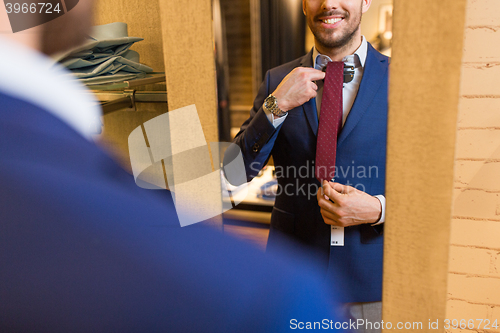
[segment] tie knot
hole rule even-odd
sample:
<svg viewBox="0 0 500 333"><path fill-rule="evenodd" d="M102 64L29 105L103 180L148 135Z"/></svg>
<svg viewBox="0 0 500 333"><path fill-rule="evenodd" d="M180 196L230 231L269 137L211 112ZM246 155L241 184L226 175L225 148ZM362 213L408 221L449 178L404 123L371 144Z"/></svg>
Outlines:
<svg viewBox="0 0 500 333"><path fill-rule="evenodd" d="M345 71L349 71L349 74L353 74L355 68L361 67L361 63L358 56L355 54L353 55L349 55L343 58L342 61L344 64ZM333 61L327 55L319 54L316 57L314 67L315 69L320 70L325 72L328 63Z"/></svg>
<svg viewBox="0 0 500 333"><path fill-rule="evenodd" d="M344 71L344 62L332 61L327 64L328 65L324 68L325 76L325 85L328 84L332 84L335 82L339 82L342 86L345 69Z"/></svg>
<svg viewBox="0 0 500 333"><path fill-rule="evenodd" d="M355 57L354 55L343 58L343 61L332 61L328 56L322 55L318 55L315 62L315 69L317 69L327 73L328 76L327 68L332 67L334 63L336 68L340 71L339 76L343 71L343 82L348 83L352 81L354 77L355 71ZM342 69L338 68L341 67Z"/></svg>

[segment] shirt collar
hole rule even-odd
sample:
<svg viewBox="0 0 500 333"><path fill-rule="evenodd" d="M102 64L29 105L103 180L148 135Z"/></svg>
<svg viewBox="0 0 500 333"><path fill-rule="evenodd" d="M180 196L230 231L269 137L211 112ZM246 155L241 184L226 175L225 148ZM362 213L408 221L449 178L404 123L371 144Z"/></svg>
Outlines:
<svg viewBox="0 0 500 333"><path fill-rule="evenodd" d="M366 61L367 53L367 42L364 36L362 36L362 40L361 44L357 50L355 51L353 55L355 56L354 62L358 62L359 60L359 66L364 67ZM322 55L317 51L316 47L313 47L313 54L312 58L313 62L313 67L317 62L317 58L319 57L324 58L320 60L332 61L331 58L326 55ZM344 58L343 59L344 62L349 61L348 56Z"/></svg>
<svg viewBox="0 0 500 333"><path fill-rule="evenodd" d="M26 101L43 109L60 119L90 141L95 133L95 121L101 115L101 111L96 101L86 88L73 77L71 73L61 66L57 65L48 57L36 51L0 36L0 46L2 50L0 54L0 91L5 94Z"/></svg>

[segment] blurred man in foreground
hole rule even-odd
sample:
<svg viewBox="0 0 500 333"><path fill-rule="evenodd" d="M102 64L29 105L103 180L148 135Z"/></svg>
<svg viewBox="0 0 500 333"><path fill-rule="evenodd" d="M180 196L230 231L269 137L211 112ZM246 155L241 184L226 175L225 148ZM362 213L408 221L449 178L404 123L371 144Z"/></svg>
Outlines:
<svg viewBox="0 0 500 333"><path fill-rule="evenodd" d="M80 1L72 11L49 23L15 34L11 33L5 6L0 11L0 132L0 332L212 332L281 332L293 328L291 323L332 320L325 286L304 268L292 269L283 260L268 257L203 227L180 228L172 202L139 189L129 175L91 142L92 119L100 114L85 90L62 69L53 67L49 59L42 53L51 54L73 46L80 41L90 24L92 1Z"/></svg>

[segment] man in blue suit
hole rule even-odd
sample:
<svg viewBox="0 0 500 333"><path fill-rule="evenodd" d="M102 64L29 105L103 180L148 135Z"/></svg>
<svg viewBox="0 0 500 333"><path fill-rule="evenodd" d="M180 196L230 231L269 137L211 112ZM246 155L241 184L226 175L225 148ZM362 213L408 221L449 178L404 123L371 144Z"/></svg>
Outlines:
<svg viewBox="0 0 500 333"><path fill-rule="evenodd" d="M88 27L92 1L79 1L77 7L55 21L22 34L4 34L0 40L0 332L284 332L299 327L334 327L338 320L329 313L334 307L327 299L320 280L287 264L283 258L269 258L212 230L195 226L180 228L170 194L162 197L136 187L132 177L92 142L92 123L99 111L89 93L64 70L53 64L40 50L60 51L62 47L70 47ZM0 31L10 31L4 6L0 10Z"/></svg>
<svg viewBox="0 0 500 333"><path fill-rule="evenodd" d="M351 312L375 312L380 320L382 275L383 237L386 147L388 58L376 51L361 34L360 25L362 14L370 8L371 0L303 0L303 10L315 39L315 47L303 57L268 71L258 93L248 120L243 124L234 141L243 151L248 181L252 179L272 155L278 180L278 192L272 214L268 246L270 250L290 243L301 244L310 257L318 261L331 277L330 282L347 291L344 302L363 304L351 308ZM343 61L354 70L352 81L343 83L343 119L337 145L335 182L320 183L315 177L314 167L319 120L321 116L321 98L325 74L321 69L330 61ZM230 160L235 152L229 151L226 158Z"/></svg>

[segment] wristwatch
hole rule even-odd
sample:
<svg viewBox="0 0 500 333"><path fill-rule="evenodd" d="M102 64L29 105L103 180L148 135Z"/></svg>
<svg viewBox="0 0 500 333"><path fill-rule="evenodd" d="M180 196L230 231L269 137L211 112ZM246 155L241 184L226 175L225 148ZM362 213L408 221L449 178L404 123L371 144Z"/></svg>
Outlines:
<svg viewBox="0 0 500 333"><path fill-rule="evenodd" d="M282 117L289 113L284 111L279 108L277 98L271 94L265 99L263 106L264 110L269 112L274 115L278 117Z"/></svg>

